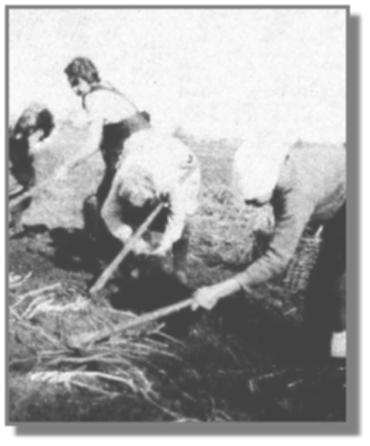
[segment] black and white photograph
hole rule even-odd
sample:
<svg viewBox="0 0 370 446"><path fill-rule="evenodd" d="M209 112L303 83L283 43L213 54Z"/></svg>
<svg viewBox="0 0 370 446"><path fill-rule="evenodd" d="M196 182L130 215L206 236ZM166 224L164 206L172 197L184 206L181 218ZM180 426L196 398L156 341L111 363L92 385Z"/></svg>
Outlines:
<svg viewBox="0 0 370 446"><path fill-rule="evenodd" d="M14 425L29 422L162 422L192 425L240 422L296 422L345 423L347 419L346 199L347 143L347 44L348 6L325 7L64 7L10 6L6 7L7 281L7 424Z"/></svg>

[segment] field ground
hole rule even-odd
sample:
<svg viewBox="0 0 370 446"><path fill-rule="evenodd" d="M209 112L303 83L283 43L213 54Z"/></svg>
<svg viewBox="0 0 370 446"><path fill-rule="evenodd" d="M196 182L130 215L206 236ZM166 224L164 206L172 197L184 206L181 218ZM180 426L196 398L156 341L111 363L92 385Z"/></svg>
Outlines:
<svg viewBox="0 0 370 446"><path fill-rule="evenodd" d="M35 385L25 379L33 366L15 366L12 359L19 354L17 340L9 344L9 418L11 422L28 421L315 421L340 421L345 419L345 366L331 363L303 365L300 344L304 293L291 293L282 281L259 288L254 296L236 296L219 304L212 312L184 311L166 321L165 333L180 340L181 344L172 344L177 358L155 356L142 363L159 397L156 401L143 398L141 394L129 389L112 396L97 395L87 389ZM93 277L90 252L81 240L80 233L70 228L81 228L80 210L83 198L95 189L102 171L98 156L78 168L64 187L49 188L38 196L25 215L26 232L10 239L8 244L9 272L21 275L32 274L19 290L23 293L56 283L62 284L57 294L64 302L78 295L85 295ZM203 182L200 210L194 218L189 259L189 284L192 289L229 277L250 261L253 243L251 211L235 209L228 189L231 158L238 141L197 141L179 132L179 136L192 147L199 157L202 166ZM105 295L115 307L141 313L184 298L191 292L176 283L156 265L144 265L141 280L128 279L108 288ZM50 142L50 152L45 152L37 166L39 178L47 177L61 157L73 152L83 139L83 131L64 125ZM259 216L261 222L268 213L265 209L266 215Z"/></svg>

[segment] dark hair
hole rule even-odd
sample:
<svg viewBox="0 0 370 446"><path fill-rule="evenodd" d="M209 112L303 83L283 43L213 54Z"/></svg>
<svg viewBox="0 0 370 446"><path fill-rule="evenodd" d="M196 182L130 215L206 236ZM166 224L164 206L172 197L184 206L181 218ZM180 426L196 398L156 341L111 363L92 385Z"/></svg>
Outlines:
<svg viewBox="0 0 370 446"><path fill-rule="evenodd" d="M13 128L10 129L9 138L9 150L10 170L15 179L25 188L29 188L35 184L35 170L33 166L33 157L30 151L30 147L28 137L41 129L42 133L38 138L39 141L49 136L55 125L53 115L44 105L36 103L32 103L24 110Z"/></svg>
<svg viewBox="0 0 370 446"><path fill-rule="evenodd" d="M53 116L51 112L49 110L45 108L38 115L36 125L36 129L41 129L45 132L41 138L42 139L46 138L48 137L55 126Z"/></svg>
<svg viewBox="0 0 370 446"><path fill-rule="evenodd" d="M49 136L54 127L55 127L54 120L52 113L43 105L35 103L30 105L23 111L14 128L12 133L15 135L18 133L19 134L26 138L33 133L38 130L42 130L43 134L40 139L41 140Z"/></svg>
<svg viewBox="0 0 370 446"><path fill-rule="evenodd" d="M97 69L93 62L89 58L85 57L76 57L68 64L64 71L68 77L80 78L91 84L99 82L101 80Z"/></svg>

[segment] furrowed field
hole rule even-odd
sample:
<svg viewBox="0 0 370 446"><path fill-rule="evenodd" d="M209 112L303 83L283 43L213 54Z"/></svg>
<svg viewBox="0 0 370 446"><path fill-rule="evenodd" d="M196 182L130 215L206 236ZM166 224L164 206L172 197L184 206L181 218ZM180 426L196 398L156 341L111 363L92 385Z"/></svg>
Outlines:
<svg viewBox="0 0 370 446"><path fill-rule="evenodd" d="M193 219L192 239L188 262L189 288L179 285L169 276L167 264L159 265L150 260L136 264L139 274L132 278L128 273L129 267L106 288L99 301L93 303L87 294L96 269L91 250L81 235L81 200L96 189L102 170L99 154L76 168L64 184L59 183L38 194L24 216L25 231L10 238L8 244L9 295L8 352L9 421L292 421L337 421L345 419L345 371L343 366L328 364L312 364L303 368L300 345L304 292L287 277L258 289L253 296L239 295L221 303L211 312L185 310L163 321L145 326L141 330L114 337L83 351L73 347L71 339L107 328L142 313L189 297L192 289L229 277L249 263L263 243L253 235L253 229L268 226L270 210L265 208L257 215L250 210L236 208L229 190L231 159L240 141L198 141L178 130L178 136L195 151L201 161L203 182L200 209ZM65 123L58 130L37 162L38 179L47 178L62 158L77 150L84 138L84 131Z"/></svg>

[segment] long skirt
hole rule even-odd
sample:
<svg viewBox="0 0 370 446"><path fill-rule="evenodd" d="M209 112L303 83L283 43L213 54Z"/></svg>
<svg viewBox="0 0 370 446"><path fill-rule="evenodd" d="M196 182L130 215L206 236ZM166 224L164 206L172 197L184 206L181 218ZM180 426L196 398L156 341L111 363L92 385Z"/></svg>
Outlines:
<svg viewBox="0 0 370 446"><path fill-rule="evenodd" d="M326 356L329 350L330 340L331 334L336 331L343 331L346 327L346 314L345 310L346 304L345 266L346 252L345 246L346 242L346 214L344 205L337 213L333 219L324 226L322 247L317 261L312 273L308 287L305 305L305 324L308 353L312 356Z"/></svg>

